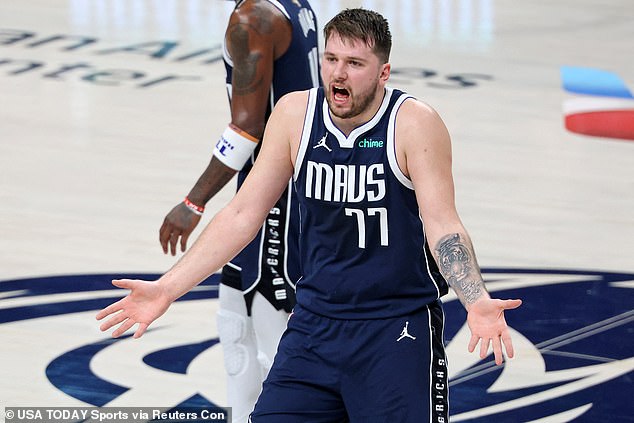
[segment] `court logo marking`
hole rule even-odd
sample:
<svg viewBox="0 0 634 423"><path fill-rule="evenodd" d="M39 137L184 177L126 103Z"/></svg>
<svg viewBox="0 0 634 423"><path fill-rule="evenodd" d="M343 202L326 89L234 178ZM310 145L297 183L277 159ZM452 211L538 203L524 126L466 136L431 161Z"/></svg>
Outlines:
<svg viewBox="0 0 634 423"><path fill-rule="evenodd" d="M454 293L443 297L451 406L451 421L477 423L496 421L530 422L563 421L585 422L608 421L615 423L631 421L634 409L631 399L634 371L634 349L630 341L634 326L634 274L598 271L539 269L483 268L488 290L497 298L522 298L522 307L505 314L512 334L516 355L502 366L495 366L491 354L483 360L466 350L470 334L465 321L466 313ZM20 396L29 391L29 401L44 402L56 397L58 405L135 406L151 398L162 407L223 405L225 396L224 371L220 346L212 317L217 306L217 275L213 276L174 305L143 338L135 340L130 337L115 339L98 331L94 313L126 293L113 288L109 281L122 277L154 279L159 275L75 275L0 281L0 338L7 342L0 368L7 377L1 381L6 406L20 405ZM406 322L400 337L415 337ZM36 337L38 343L42 348L31 348Z"/></svg>

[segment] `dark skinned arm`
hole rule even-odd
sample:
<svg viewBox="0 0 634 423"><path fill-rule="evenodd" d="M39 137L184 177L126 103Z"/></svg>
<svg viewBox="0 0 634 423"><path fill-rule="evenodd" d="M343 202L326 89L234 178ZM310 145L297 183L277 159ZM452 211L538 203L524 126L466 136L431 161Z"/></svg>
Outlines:
<svg viewBox="0 0 634 423"><path fill-rule="evenodd" d="M225 35L226 46L233 62L231 104L231 123L258 140L262 138L266 122L266 114L273 75L273 61L286 52L291 42L292 32L290 23L279 10L267 2L251 1L247 0L234 10L230 18ZM175 256L178 242L183 253L186 249L188 239L202 217L192 212L182 201L167 214L159 231L160 242L165 254L170 253ZM236 172L213 156L208 165L188 194L189 201L199 206L205 206L234 176Z"/></svg>

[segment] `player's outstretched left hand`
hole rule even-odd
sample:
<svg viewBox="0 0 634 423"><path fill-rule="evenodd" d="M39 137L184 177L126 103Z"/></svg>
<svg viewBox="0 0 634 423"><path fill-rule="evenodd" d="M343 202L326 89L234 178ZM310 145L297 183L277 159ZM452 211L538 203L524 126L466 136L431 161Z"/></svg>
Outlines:
<svg viewBox="0 0 634 423"><path fill-rule="evenodd" d="M137 323L139 326L134 334L134 338L139 338L144 334L150 324L163 314L164 314L171 303L164 294L160 285L154 282L139 280L124 279L120 280L113 280L112 283L119 288L130 289L130 293L125 297L101 310L96 316L97 321L108 317L110 318L100 325L100 331L106 331L114 326L119 325L112 333L112 337L116 338L124 333Z"/></svg>
<svg viewBox="0 0 634 423"><path fill-rule="evenodd" d="M471 331L471 337L468 347L469 352L473 352L480 341L480 357L483 359L487 356L490 344L492 344L496 364L500 366L503 362L503 345L509 358L514 357L514 352L512 342L506 321L504 317L504 311L517 308L523 303L520 299L508 300L482 298L471 305L468 309L467 323Z"/></svg>

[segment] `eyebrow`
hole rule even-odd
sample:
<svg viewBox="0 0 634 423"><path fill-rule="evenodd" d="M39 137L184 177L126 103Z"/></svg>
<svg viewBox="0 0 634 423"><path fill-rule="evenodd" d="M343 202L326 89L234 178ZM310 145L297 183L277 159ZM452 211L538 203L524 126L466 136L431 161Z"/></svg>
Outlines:
<svg viewBox="0 0 634 423"><path fill-rule="evenodd" d="M367 62L367 59L365 58L354 56L344 56L343 58L346 60L350 61ZM329 52L325 51L324 56L336 57L339 55Z"/></svg>

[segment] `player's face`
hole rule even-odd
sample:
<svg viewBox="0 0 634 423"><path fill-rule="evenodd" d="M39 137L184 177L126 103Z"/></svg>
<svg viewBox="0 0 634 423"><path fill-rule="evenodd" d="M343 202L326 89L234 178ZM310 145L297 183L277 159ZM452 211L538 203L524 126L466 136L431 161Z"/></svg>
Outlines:
<svg viewBox="0 0 634 423"><path fill-rule="evenodd" d="M360 40L343 40L334 32L327 41L322 62L322 75L327 101L332 115L340 119L351 119L363 123L372 117L380 105L385 84L389 76L390 65L382 63L370 47Z"/></svg>

